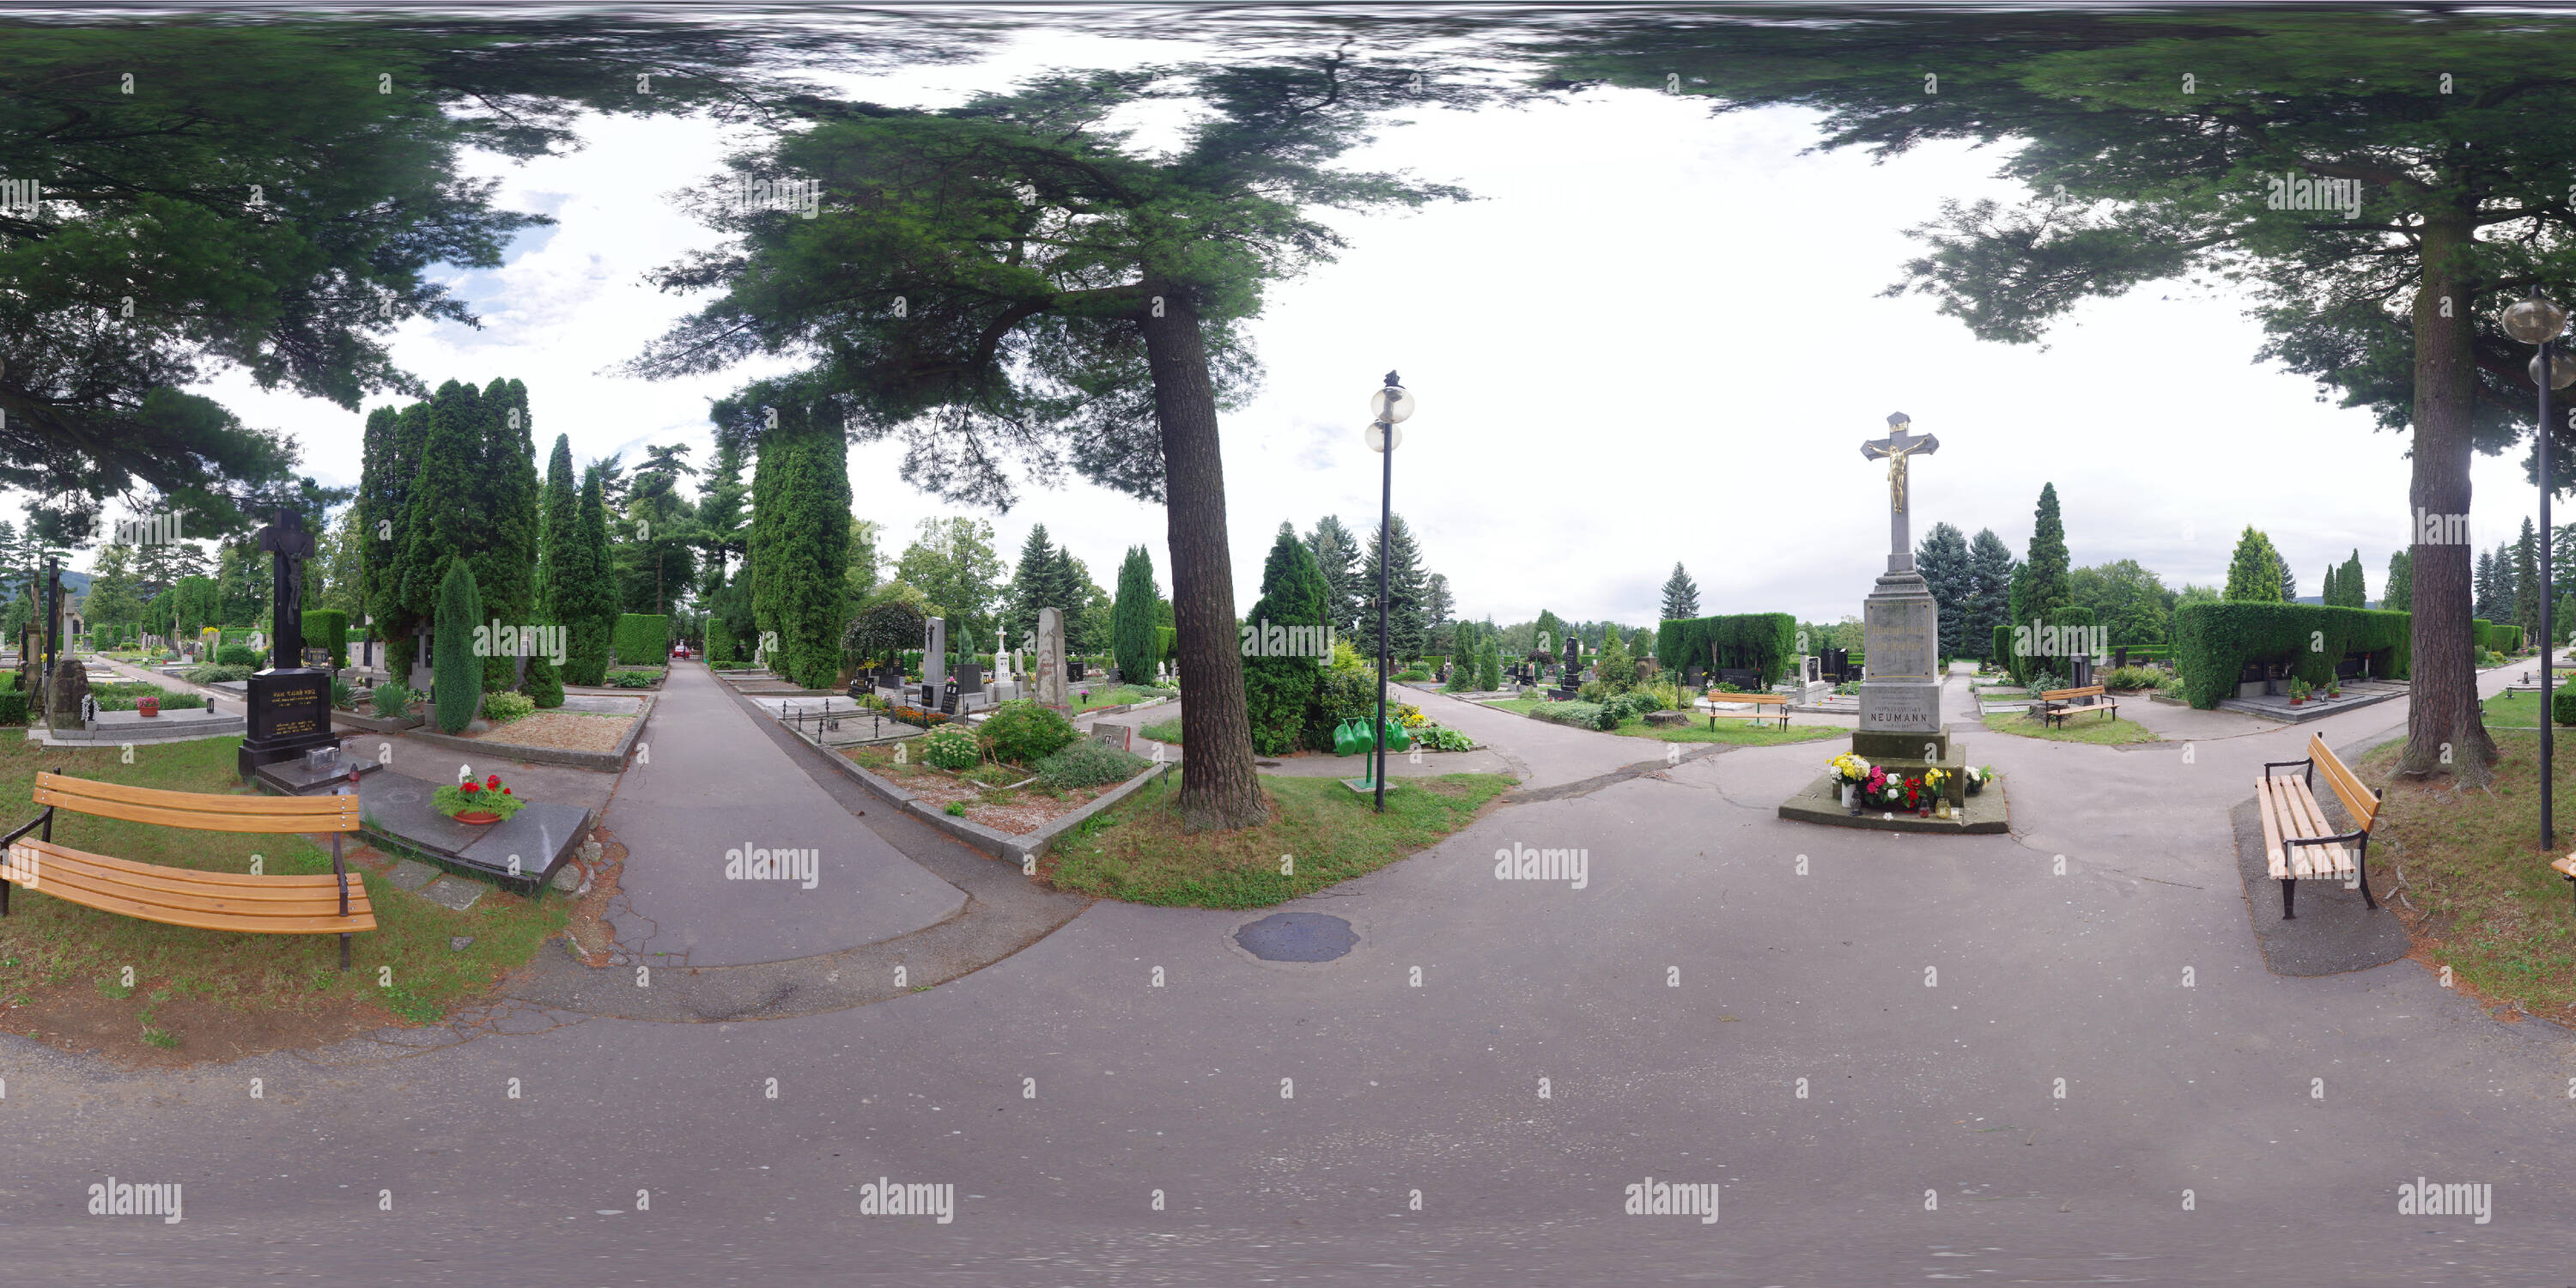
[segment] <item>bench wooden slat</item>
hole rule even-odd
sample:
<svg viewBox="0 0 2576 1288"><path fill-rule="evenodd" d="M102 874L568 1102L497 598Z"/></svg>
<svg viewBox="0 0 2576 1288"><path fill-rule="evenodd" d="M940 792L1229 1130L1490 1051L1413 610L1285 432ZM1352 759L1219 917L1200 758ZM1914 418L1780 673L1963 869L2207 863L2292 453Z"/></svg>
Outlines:
<svg viewBox="0 0 2576 1288"><path fill-rule="evenodd" d="M2373 826L2380 801L2358 778L2356 774L2326 747L2320 736L2312 735L2308 750L2311 758L2326 775L2345 809L2354 818L2357 829L2367 831Z"/></svg>
<svg viewBox="0 0 2576 1288"><path fill-rule="evenodd" d="M13 844L1 861L14 880L40 889L60 877L77 878L94 885L116 885L140 892L157 891L224 904L305 903L327 898L336 912L339 884L332 874L259 875L217 873L136 863L73 849L62 844L29 839ZM352 873L349 885L353 910L362 900L357 875Z"/></svg>
<svg viewBox="0 0 2576 1288"><path fill-rule="evenodd" d="M208 812L72 796L40 788L34 795L35 802L96 816L184 829L252 833L352 832L359 828L357 797L316 798L349 803L325 813L303 810L291 812Z"/></svg>
<svg viewBox="0 0 2576 1288"><path fill-rule="evenodd" d="M83 779L41 771L34 786L39 793L56 793L63 799L52 803L89 814L88 802L105 802L195 813L298 816L326 821L354 811L353 796L282 797L262 794L228 795L182 792ZM336 830L325 825L298 830Z"/></svg>
<svg viewBox="0 0 2576 1288"><path fill-rule="evenodd" d="M2277 814L2279 805L2273 790L2273 779L2267 774L2257 778L2257 804L2264 840L2269 875L2275 879L2285 879L2293 875L2286 858L2282 826Z"/></svg>
<svg viewBox="0 0 2576 1288"><path fill-rule="evenodd" d="M2337 835L2338 831L2326 821L2321 808L2303 779L2283 780L2301 831L2300 835L2314 837ZM2317 876L2347 876L2352 871L2352 862L2348 852L2342 844L2298 847L2318 856Z"/></svg>
<svg viewBox="0 0 2576 1288"><path fill-rule="evenodd" d="M335 934L374 930L373 914L358 915L353 897L352 915L344 919L336 915L303 917L251 916L184 910L84 890L76 886L56 886L49 882L35 891L89 907L139 919L206 930L287 934ZM351 876L353 887L358 881L357 873Z"/></svg>
<svg viewBox="0 0 2576 1288"><path fill-rule="evenodd" d="M149 907L160 911L151 919L203 928L264 929L282 933L323 933L352 929L340 918L337 884L326 890L308 886L279 886L267 891L247 890L211 897L190 884L119 874L81 864L79 851L44 854L27 888L93 907ZM349 917L344 920L374 926L360 873L349 877ZM206 925L204 918L229 918L224 926ZM17 872L26 873L24 857L17 860Z"/></svg>

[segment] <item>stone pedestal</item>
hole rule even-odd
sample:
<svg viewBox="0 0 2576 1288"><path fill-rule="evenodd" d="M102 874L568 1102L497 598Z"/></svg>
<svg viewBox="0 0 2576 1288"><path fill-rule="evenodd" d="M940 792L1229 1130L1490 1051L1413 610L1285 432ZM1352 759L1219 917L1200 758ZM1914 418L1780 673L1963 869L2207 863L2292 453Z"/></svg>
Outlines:
<svg viewBox="0 0 2576 1288"><path fill-rule="evenodd" d="M260 765L299 758L310 748L337 745L338 739L331 731L328 702L329 672L310 668L273 668L253 673L247 680L245 710L249 730L237 754L237 773L246 782L253 780Z"/></svg>
<svg viewBox="0 0 2576 1288"><path fill-rule="evenodd" d="M1038 613L1037 640L1031 675L1034 699L1041 705L1061 709L1067 706L1067 663L1064 652L1064 639L1061 609L1043 606Z"/></svg>
<svg viewBox="0 0 2576 1288"><path fill-rule="evenodd" d="M1940 715L1941 681L1934 673L1938 634L1938 606L1924 579L1911 566L1882 575L1864 604L1865 645L1870 666L1859 690L1859 733L1940 735L1943 731Z"/></svg>

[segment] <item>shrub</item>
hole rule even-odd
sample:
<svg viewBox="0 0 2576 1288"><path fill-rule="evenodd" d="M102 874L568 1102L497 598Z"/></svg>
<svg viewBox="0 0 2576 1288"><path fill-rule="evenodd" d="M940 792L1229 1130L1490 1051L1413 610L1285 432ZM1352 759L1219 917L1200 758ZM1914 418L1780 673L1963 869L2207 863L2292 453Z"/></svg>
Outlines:
<svg viewBox="0 0 2576 1288"><path fill-rule="evenodd" d="M612 651L617 661L629 664L649 661L658 663L668 658L670 650L670 618L666 615L628 614L617 617L612 636Z"/></svg>
<svg viewBox="0 0 2576 1288"><path fill-rule="evenodd" d="M1416 682L1425 681L1431 679L1431 673L1426 671L1419 667L1411 667L1395 674L1394 680L1400 682Z"/></svg>
<svg viewBox="0 0 2576 1288"><path fill-rule="evenodd" d="M0 725L21 726L28 724L29 695L23 692L0 692Z"/></svg>
<svg viewBox="0 0 2576 1288"><path fill-rule="evenodd" d="M347 615L339 610L317 610L304 612L300 626L306 646L328 648L334 666L343 667L347 666Z"/></svg>
<svg viewBox="0 0 2576 1288"><path fill-rule="evenodd" d="M2551 699L2553 720L2560 725L2576 725L2576 688L2558 688L2553 691Z"/></svg>
<svg viewBox="0 0 2576 1288"><path fill-rule="evenodd" d="M1603 731L1615 729L1620 719L1607 707L1600 704L1579 701L1543 703L1530 712L1533 717L1550 722Z"/></svg>
<svg viewBox="0 0 2576 1288"><path fill-rule="evenodd" d="M999 704L980 726L981 733L997 760L1030 766L1080 738L1068 717L1028 699L1017 699Z"/></svg>
<svg viewBox="0 0 2576 1288"><path fill-rule="evenodd" d="M217 650L216 659L219 665L242 668L246 671L259 668L262 660L256 651L241 645L224 645Z"/></svg>
<svg viewBox="0 0 2576 1288"><path fill-rule="evenodd" d="M945 813L953 817L965 817L968 813L968 807L963 800L949 801L944 808Z"/></svg>
<svg viewBox="0 0 2576 1288"><path fill-rule="evenodd" d="M463 732L474 717L483 695L483 665L471 652L471 633L482 621L481 600L469 559L453 559L439 587L433 654L433 689L436 724L449 736Z"/></svg>
<svg viewBox="0 0 2576 1288"><path fill-rule="evenodd" d="M2373 676L2401 679L2409 672L2412 616L2406 612L2253 601L2223 601L2185 604L2174 615L2173 654L2176 670L2187 680L2182 690L2192 706L2208 710L2233 693L2243 668L2253 662L2290 661L2295 675L2313 684L2333 678L2336 664L2349 654L2367 654Z"/></svg>
<svg viewBox="0 0 2576 1288"><path fill-rule="evenodd" d="M1374 671L1363 665L1347 669L1337 666L1322 673L1313 718L1306 729L1306 745L1311 749L1332 750L1332 733L1342 721L1352 719L1373 720L1376 712L1377 680ZM1337 642L1337 649L1346 649L1348 645Z"/></svg>
<svg viewBox="0 0 2576 1288"><path fill-rule="evenodd" d="M2161 687L2167 677L2167 673L2158 669L2140 666L2120 667L2096 673L2095 681L2108 689L2125 689L2132 690L2153 689Z"/></svg>
<svg viewBox="0 0 2576 1288"><path fill-rule="evenodd" d="M530 659L524 682L525 691L539 709L560 708L564 702L564 690L561 678L550 659L541 656Z"/></svg>
<svg viewBox="0 0 2576 1288"><path fill-rule="evenodd" d="M602 684L607 687L632 688L649 688L654 686L661 677L661 671L621 670L610 673L603 677Z"/></svg>
<svg viewBox="0 0 2576 1288"><path fill-rule="evenodd" d="M483 717L492 724L503 724L523 718L533 713L535 706L534 700L523 694L501 691L483 695L481 709Z"/></svg>
<svg viewBox="0 0 2576 1288"><path fill-rule="evenodd" d="M1689 664L1758 670L1764 688L1779 680L1795 650L1796 624L1794 617L1780 612L1671 620L1660 623L1654 655L1665 670L1678 672Z"/></svg>
<svg viewBox="0 0 2576 1288"><path fill-rule="evenodd" d="M1466 735L1458 731L1438 726L1431 726L1415 731L1416 740L1430 749L1442 751L1465 751L1471 748L1472 740Z"/></svg>
<svg viewBox="0 0 2576 1288"><path fill-rule="evenodd" d="M372 690L371 697L372 706L377 717L391 719L404 716L414 695L405 685L399 682L389 681L378 685Z"/></svg>
<svg viewBox="0 0 2576 1288"><path fill-rule="evenodd" d="M330 679L331 706L336 709L349 710L354 709L355 703L354 691L346 681L335 674Z"/></svg>
<svg viewBox="0 0 2576 1288"><path fill-rule="evenodd" d="M1143 758L1105 743L1085 740L1064 747L1042 759L1035 767L1041 783L1052 791L1079 790L1123 781L1146 769L1149 763Z"/></svg>
<svg viewBox="0 0 2576 1288"><path fill-rule="evenodd" d="M100 710L126 711L137 709L141 697L149 693L158 696L158 705L162 710L200 709L205 706L205 699L199 695L161 691L155 686L143 684L117 684L94 687L92 691Z"/></svg>
<svg viewBox="0 0 2576 1288"><path fill-rule="evenodd" d="M921 739L923 760L935 767L952 771L972 768L981 761L981 750L977 736L961 725L945 724L933 729Z"/></svg>
<svg viewBox="0 0 2576 1288"><path fill-rule="evenodd" d="M205 685L246 680L254 668L240 665L212 665L191 668L184 677L192 683Z"/></svg>

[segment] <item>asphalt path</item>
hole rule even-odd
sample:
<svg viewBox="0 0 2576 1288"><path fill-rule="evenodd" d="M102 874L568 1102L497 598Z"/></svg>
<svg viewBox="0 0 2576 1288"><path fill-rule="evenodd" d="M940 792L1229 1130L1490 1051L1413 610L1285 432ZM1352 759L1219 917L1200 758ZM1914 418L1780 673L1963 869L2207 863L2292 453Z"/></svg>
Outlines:
<svg viewBox="0 0 2576 1288"><path fill-rule="evenodd" d="M2357 748L2403 728L2402 699L2293 728L2151 705L2131 715L2175 740L2126 749L2025 740L1975 729L1963 680L1948 695L1972 759L2004 770L2014 833L1944 839L1780 821L1776 802L1815 776L1831 743L1721 749L1666 767L1658 745L1482 712L1440 713L1520 761L1549 793L1494 810L1437 848L1299 903L1352 922L1360 944L1330 964L1261 963L1230 939L1247 913L1096 903L1024 950L930 989L828 1012L754 1023L660 1023L509 1004L449 1026L174 1073L126 1074L12 1039L0 1046L0 1255L26 1283L244 1283L319 1276L369 1283L1405 1284L2054 1282L2363 1284L2565 1283L2576 1049L2555 1025L2500 1022L2410 960L2324 978L2267 973L2236 868L2228 815L2265 761L2295 758L2311 733ZM650 793L704 812L667 862L703 865L711 838L786 832L773 791L799 772L789 748L727 740L664 771L663 741L701 721L659 714ZM85 1215L88 1184L183 1181L185 1220ZM728 885L672 886L659 933L750 918ZM1716 1183L1719 1219L1623 1213L1628 1185ZM1585 851L1585 881L1497 880L1494 854L1521 846ZM2489 1185L2490 1217L2399 1214L2399 1184ZM862 1215L863 1184L953 1185L952 1216ZM742 795L691 796L692 777L724 760ZM611 819L631 848L664 823Z"/></svg>

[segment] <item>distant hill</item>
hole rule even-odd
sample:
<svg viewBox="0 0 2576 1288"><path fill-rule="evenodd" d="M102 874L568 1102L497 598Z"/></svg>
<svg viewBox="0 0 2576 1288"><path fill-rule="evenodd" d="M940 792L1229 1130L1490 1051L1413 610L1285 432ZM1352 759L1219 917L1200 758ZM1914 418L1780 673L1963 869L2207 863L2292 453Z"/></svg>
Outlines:
<svg viewBox="0 0 2576 1288"><path fill-rule="evenodd" d="M92 574L69 570L64 570L60 575L64 595L67 600L77 600L88 593L92 580ZM5 604L17 598L17 587L0 588L0 604Z"/></svg>

